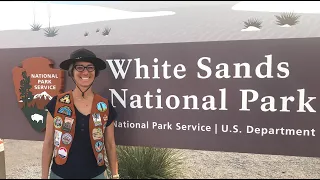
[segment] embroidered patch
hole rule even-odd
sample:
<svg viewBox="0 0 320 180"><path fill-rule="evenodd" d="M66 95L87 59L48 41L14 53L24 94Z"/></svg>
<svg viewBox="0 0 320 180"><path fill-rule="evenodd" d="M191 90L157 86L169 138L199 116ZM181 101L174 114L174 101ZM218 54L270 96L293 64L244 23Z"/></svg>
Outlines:
<svg viewBox="0 0 320 180"><path fill-rule="evenodd" d="M57 148L58 146L59 148L60 144L62 133L61 131L55 130L54 139L54 144Z"/></svg>
<svg viewBox="0 0 320 180"><path fill-rule="evenodd" d="M98 102L100 103L97 103L96 108L101 112L105 112L107 110L107 106L106 103L102 102Z"/></svg>
<svg viewBox="0 0 320 180"><path fill-rule="evenodd" d="M61 117L60 116L56 116L54 119L54 124L55 128L59 129L60 128L61 128L63 122L62 121Z"/></svg>
<svg viewBox="0 0 320 180"><path fill-rule="evenodd" d="M58 113L63 114L67 116L71 116L72 114L72 113L71 109L67 106L62 106L64 107L60 107L58 110Z"/></svg>
<svg viewBox="0 0 320 180"><path fill-rule="evenodd" d="M71 95L67 94L66 95L60 98L59 100L61 103L70 104L71 100L70 101L70 96Z"/></svg>
<svg viewBox="0 0 320 180"><path fill-rule="evenodd" d="M93 119L95 126L101 126L102 124L101 118L99 113L95 113L91 116L93 116Z"/></svg>
<svg viewBox="0 0 320 180"><path fill-rule="evenodd" d="M95 149L98 153L102 151L103 149L103 145L102 141L97 141L95 144Z"/></svg>
<svg viewBox="0 0 320 180"><path fill-rule="evenodd" d="M103 154L101 153L99 153L97 157L97 163L100 164L103 162Z"/></svg>
<svg viewBox="0 0 320 180"><path fill-rule="evenodd" d="M108 119L108 115L104 114L103 119L105 121L109 120Z"/></svg>
<svg viewBox="0 0 320 180"><path fill-rule="evenodd" d="M64 135L63 133L62 140L63 144L67 145L71 143L72 139L72 138L71 134L67 133L65 133Z"/></svg>
<svg viewBox="0 0 320 180"><path fill-rule="evenodd" d="M102 130L101 128L94 128L92 131L92 136L94 140L97 140L102 139L103 135Z"/></svg>
<svg viewBox="0 0 320 180"><path fill-rule="evenodd" d="M67 132L70 132L71 131L74 120L74 119L67 117L65 117L65 119L62 129Z"/></svg>
<svg viewBox="0 0 320 180"><path fill-rule="evenodd" d="M64 147L60 147L58 153L59 156L63 159L67 157L67 149Z"/></svg>

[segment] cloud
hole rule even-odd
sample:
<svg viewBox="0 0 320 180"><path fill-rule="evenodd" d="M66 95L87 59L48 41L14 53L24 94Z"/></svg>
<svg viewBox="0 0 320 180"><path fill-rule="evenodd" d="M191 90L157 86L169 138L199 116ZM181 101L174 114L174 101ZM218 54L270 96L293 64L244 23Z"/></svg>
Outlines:
<svg viewBox="0 0 320 180"><path fill-rule="evenodd" d="M243 1L238 3L232 7L232 10L249 11L271 12L286 12L305 13L316 13L316 14L320 13L320 2L318 1L266 1Z"/></svg>

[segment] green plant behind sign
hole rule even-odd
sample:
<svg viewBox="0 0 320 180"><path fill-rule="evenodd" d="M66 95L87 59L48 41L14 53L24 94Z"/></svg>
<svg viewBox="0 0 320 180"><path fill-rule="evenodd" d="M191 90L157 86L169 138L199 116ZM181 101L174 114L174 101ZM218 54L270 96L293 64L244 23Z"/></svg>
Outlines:
<svg viewBox="0 0 320 180"><path fill-rule="evenodd" d="M165 148L145 147L121 146L117 146L117 151L119 163L119 174L121 179L174 179L182 177L182 166L184 158L180 152L174 149Z"/></svg>

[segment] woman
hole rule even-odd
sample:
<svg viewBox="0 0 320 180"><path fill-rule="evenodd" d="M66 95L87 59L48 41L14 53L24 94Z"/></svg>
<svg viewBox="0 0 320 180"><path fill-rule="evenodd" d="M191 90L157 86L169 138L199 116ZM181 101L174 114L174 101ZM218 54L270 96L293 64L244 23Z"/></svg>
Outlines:
<svg viewBox="0 0 320 180"><path fill-rule="evenodd" d="M50 179L71 179L75 178L98 179L106 179L106 173L105 156L107 156L113 179L119 178L118 171L118 166L115 141L114 136L114 121L117 116L117 113L108 100L93 92L91 87L95 78L99 75L99 71L105 69L106 65L104 61L98 58L91 51L84 49L79 49L71 54L70 59L64 61L60 64L60 68L66 70L76 85L73 90L60 94L52 98L46 107L48 111L46 123L46 130L42 155L42 179L48 179L50 164L52 160Z"/></svg>

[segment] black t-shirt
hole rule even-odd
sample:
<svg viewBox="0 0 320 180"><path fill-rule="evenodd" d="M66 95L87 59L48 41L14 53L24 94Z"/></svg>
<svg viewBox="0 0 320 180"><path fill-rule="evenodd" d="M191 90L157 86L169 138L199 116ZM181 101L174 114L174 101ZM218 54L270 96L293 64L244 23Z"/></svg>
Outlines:
<svg viewBox="0 0 320 180"><path fill-rule="evenodd" d="M54 157L52 162L51 171L62 178L73 179L73 178L82 179L90 179L99 175L105 171L106 166L98 166L92 149L89 132L89 124L90 114L86 116L79 112L75 106L74 106L76 113L76 120L75 133L71 148L70 147L69 155L67 161L64 165L57 165L55 162ZM109 126L117 117L117 113L109 100L109 114L107 126ZM55 108L57 97L58 96L54 96L46 106L46 108L51 114L53 118L54 116Z"/></svg>

